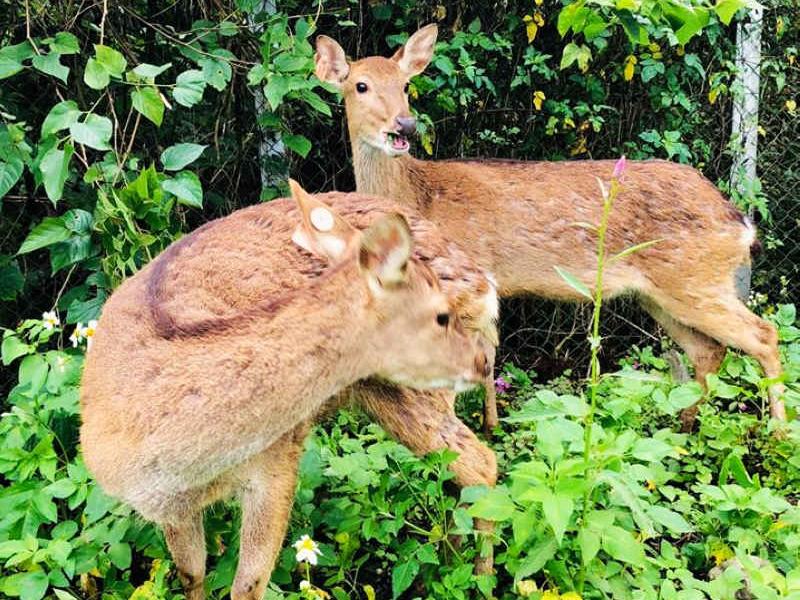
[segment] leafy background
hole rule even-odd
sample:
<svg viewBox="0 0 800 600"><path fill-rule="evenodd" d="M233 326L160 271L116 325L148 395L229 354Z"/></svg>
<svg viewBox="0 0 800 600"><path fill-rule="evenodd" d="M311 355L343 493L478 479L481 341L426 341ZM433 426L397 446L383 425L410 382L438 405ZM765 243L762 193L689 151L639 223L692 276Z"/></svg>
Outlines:
<svg viewBox="0 0 800 600"><path fill-rule="evenodd" d="M338 39L351 57L386 54L418 26L435 20L441 26L435 61L410 87L422 129L416 154L443 157L474 155L521 158L658 157L694 164L728 192L730 107L734 86L734 25L747 11L741 0L699 1L534 2L280 2L273 14L261 0L84 2L0 0L0 323L3 327L0 438L0 595L25 598L174 598L181 592L160 533L108 498L88 477L77 448L78 391L83 349L68 342L75 325L96 318L108 293L173 240L207 220L283 193L287 171L312 190L354 189L343 112L336 97L313 77L313 36L319 31ZM315 432L304 455L290 538L310 532L325 553L312 581L337 598L471 598L492 593L501 598L734 598L744 585L758 599L800 595L800 457L797 421L775 436L763 420L764 384L751 359L731 353L710 386L697 433L677 434L676 413L702 396L698 386L673 382L664 354L670 342L627 332L605 346L604 366L616 374L603 380L593 425L592 478L585 477L581 455L587 416L583 324L575 320L573 345L563 345L562 326L537 329L537 322L569 323L570 308L517 302L504 306L504 355L517 360L503 369L513 388L501 398L504 424L492 441L504 476L496 490L453 488L446 452L416 459L359 414L343 412ZM798 3L791 1L768 3L765 18L760 179L733 199L758 219L766 251L758 266L753 305L780 327L791 414L796 414L800 347L795 308L798 231ZM227 593L236 564L237 506L220 505L208 513L209 591L216 598ZM474 516L497 520L496 576L474 577L471 563L479 549L471 524ZM304 574L287 548L274 574L271 595L293 597ZM460 400L460 413L477 428L480 398L473 395ZM39 315L56 308L62 325L48 330Z"/></svg>

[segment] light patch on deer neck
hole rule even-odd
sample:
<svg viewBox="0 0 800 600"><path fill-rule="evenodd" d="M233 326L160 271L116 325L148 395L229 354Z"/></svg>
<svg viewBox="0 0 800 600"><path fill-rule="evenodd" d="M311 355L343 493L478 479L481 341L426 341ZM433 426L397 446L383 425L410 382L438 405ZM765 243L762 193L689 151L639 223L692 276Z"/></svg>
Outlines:
<svg viewBox="0 0 800 600"><path fill-rule="evenodd" d="M410 200L409 196L412 192L409 183L407 165L411 158L407 156L391 156L363 141L359 141L351 139L357 192L382 196L405 203Z"/></svg>

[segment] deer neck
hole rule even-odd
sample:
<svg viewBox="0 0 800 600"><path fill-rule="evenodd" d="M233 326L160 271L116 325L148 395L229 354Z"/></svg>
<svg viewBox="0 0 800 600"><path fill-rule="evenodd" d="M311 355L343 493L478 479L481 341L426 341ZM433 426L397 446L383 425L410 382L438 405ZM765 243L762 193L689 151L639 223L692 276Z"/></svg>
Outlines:
<svg viewBox="0 0 800 600"><path fill-rule="evenodd" d="M417 191L411 176L411 168L416 159L406 155L392 157L368 144L362 141L354 140L352 149L357 192L384 197L404 203L417 204Z"/></svg>

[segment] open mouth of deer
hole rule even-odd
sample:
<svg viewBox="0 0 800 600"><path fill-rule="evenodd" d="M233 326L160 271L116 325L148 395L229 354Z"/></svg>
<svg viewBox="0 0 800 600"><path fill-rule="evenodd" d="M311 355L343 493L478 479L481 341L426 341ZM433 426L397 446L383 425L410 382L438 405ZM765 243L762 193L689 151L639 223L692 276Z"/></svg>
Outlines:
<svg viewBox="0 0 800 600"><path fill-rule="evenodd" d="M386 132L386 138L392 150L399 152L405 152L409 150L410 144L407 137L399 132Z"/></svg>

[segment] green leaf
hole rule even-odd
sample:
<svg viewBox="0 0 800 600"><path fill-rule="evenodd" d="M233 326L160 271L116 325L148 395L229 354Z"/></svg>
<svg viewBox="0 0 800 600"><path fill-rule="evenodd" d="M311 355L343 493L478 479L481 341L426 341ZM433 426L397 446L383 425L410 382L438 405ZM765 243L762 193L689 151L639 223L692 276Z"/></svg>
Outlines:
<svg viewBox="0 0 800 600"><path fill-rule="evenodd" d="M699 383L693 381L682 384L670 390L667 401L672 410L672 414L694 405L702 399L703 393L703 389Z"/></svg>
<svg viewBox="0 0 800 600"><path fill-rule="evenodd" d="M108 46L96 44L94 44L96 60L105 70L110 75L118 78L121 77L127 66L127 61L120 52Z"/></svg>
<svg viewBox="0 0 800 600"><path fill-rule="evenodd" d="M82 112L75 101L69 100L60 102L52 107L42 124L41 131L42 138L62 130L67 129L73 124L77 122Z"/></svg>
<svg viewBox="0 0 800 600"><path fill-rule="evenodd" d="M39 600L43 598L49 586L49 580L46 573L42 571L26 572L21 579L20 584L20 600Z"/></svg>
<svg viewBox="0 0 800 600"><path fill-rule="evenodd" d="M514 514L515 510L515 506L508 493L508 489L503 486L498 486L488 490L484 495L477 500L469 507L468 512L471 516L488 520L497 521L502 521L510 519Z"/></svg>
<svg viewBox="0 0 800 600"><path fill-rule="evenodd" d="M108 550L108 555L113 564L118 568L122 570L128 569L130 567L132 558L131 549L129 544L122 542L111 544Z"/></svg>
<svg viewBox="0 0 800 600"><path fill-rule="evenodd" d="M557 544L560 546L562 542L564 533L568 524L574 508L573 500L568 496L561 494L555 494L548 489L542 501L543 512L546 520L554 532Z"/></svg>
<svg viewBox="0 0 800 600"><path fill-rule="evenodd" d="M516 580L522 579L538 573L544 566L555 554L559 546L554 539L548 537L547 539L541 540L529 550L525 558L520 562L518 567L514 574Z"/></svg>
<svg viewBox="0 0 800 600"><path fill-rule="evenodd" d="M179 171L199 158L207 146L193 143L180 143L169 147L162 153L160 159L166 171Z"/></svg>
<svg viewBox="0 0 800 600"><path fill-rule="evenodd" d="M303 135L283 135L283 141L286 147L298 154L304 158L308 155L312 147L311 141Z"/></svg>
<svg viewBox="0 0 800 600"><path fill-rule="evenodd" d="M25 282L25 278L20 270L17 260L9 261L7 257L0 256L0 301L9 301L14 300L23 288Z"/></svg>
<svg viewBox="0 0 800 600"><path fill-rule="evenodd" d="M289 78L281 75L272 75L264 88L264 94L272 110L275 111L281 104L285 95L291 90Z"/></svg>
<svg viewBox="0 0 800 600"><path fill-rule="evenodd" d="M21 159L14 157L10 157L5 161L0 161L0 199L6 195L15 185L22 175L24 168L24 164Z"/></svg>
<svg viewBox="0 0 800 600"><path fill-rule="evenodd" d="M593 300L592 294L587 286L580 281L573 275L567 271L557 266L553 266L556 271L566 283L581 295L591 301Z"/></svg>
<svg viewBox="0 0 800 600"><path fill-rule="evenodd" d="M10 77L14 75L23 69L23 64L20 62L6 56L0 55L0 80Z"/></svg>
<svg viewBox="0 0 800 600"><path fill-rule="evenodd" d="M592 59L591 50L585 45L579 46L572 42L571 42L564 47L559 69L563 70L567 68L577 61L579 67L583 72L588 68L589 61Z"/></svg>
<svg viewBox="0 0 800 600"><path fill-rule="evenodd" d="M34 346L22 342L19 337L12 335L4 338L1 347L2 361L4 366L8 366L10 364L16 359L22 356L29 354L35 350Z"/></svg>
<svg viewBox="0 0 800 600"><path fill-rule="evenodd" d="M135 89L131 93L132 103L134 108L157 126L161 125L165 109L163 101L159 93L155 87L150 86Z"/></svg>
<svg viewBox="0 0 800 600"><path fill-rule="evenodd" d="M78 598L74 596L65 590L58 589L54 588L53 592L59 600L78 600Z"/></svg>
<svg viewBox="0 0 800 600"><path fill-rule="evenodd" d="M656 239L637 244L629 247L614 255L608 260L609 264L615 261L623 258L637 252L641 251L664 240L661 239Z"/></svg>
<svg viewBox="0 0 800 600"><path fill-rule="evenodd" d="M636 566L643 567L645 564L645 553L642 544L635 538L631 532L615 525L611 525L603 530L601 534L602 549L615 559Z"/></svg>
<svg viewBox="0 0 800 600"><path fill-rule="evenodd" d="M24 254L65 240L71 235L70 231L66 228L62 217L47 217L31 231L23 242L17 254Z"/></svg>
<svg viewBox="0 0 800 600"><path fill-rule="evenodd" d="M104 89L110 82L110 76L106 69L94 58L89 58L86 65L83 79L85 84L89 87L96 90Z"/></svg>
<svg viewBox="0 0 800 600"><path fill-rule="evenodd" d="M55 77L67 84L67 78L69 74L69 68L60 63L60 55L56 53L52 52L46 55L38 55L33 57L32 61L33 67L42 72Z"/></svg>
<svg viewBox="0 0 800 600"><path fill-rule="evenodd" d="M109 150L110 146L108 142L111 138L113 130L112 122L106 117L90 113L82 123L75 123L70 126L70 132L75 142L80 143L96 150Z"/></svg>
<svg viewBox="0 0 800 600"><path fill-rule="evenodd" d="M172 63L167 63L163 65L157 66L145 63L142 63L132 70L133 72L140 77L150 79L154 79L172 66Z"/></svg>
<svg viewBox="0 0 800 600"><path fill-rule="evenodd" d="M73 145L66 143L64 150L60 150L56 147L52 148L45 154L40 163L39 168L42 174L45 190L48 197L54 205L61 199L64 185L69 174L69 163L74 152Z"/></svg>
<svg viewBox="0 0 800 600"><path fill-rule="evenodd" d="M415 559L411 559L406 562L398 565L393 568L392 575L392 597L397 598L406 590L410 587L419 571L419 563Z"/></svg>
<svg viewBox="0 0 800 600"><path fill-rule="evenodd" d="M230 80L232 76L232 70L228 61L221 58L206 57L199 61L199 65L202 69L202 73L206 82L218 91L223 91Z"/></svg>
<svg viewBox="0 0 800 600"><path fill-rule="evenodd" d="M719 18L725 25L729 25L736 12L747 5L747 0L717 0L714 9Z"/></svg>
<svg viewBox="0 0 800 600"><path fill-rule="evenodd" d="M202 186L197 175L189 171L182 171L173 178L164 180L161 185L164 190L171 193L177 197L180 203L196 208L202 208L203 195Z"/></svg>
<svg viewBox="0 0 800 600"><path fill-rule="evenodd" d="M648 514L653 520L667 528L673 533L678 534L684 534L692 531L692 528L686 520L678 513L662 506L652 506L647 509Z"/></svg>
<svg viewBox="0 0 800 600"><path fill-rule="evenodd" d="M206 84L202 71L196 70L188 70L177 76L176 84L173 90L173 96L176 102L182 106L191 107L201 101Z"/></svg>
<svg viewBox="0 0 800 600"><path fill-rule="evenodd" d="M597 554L600 548L600 537L595 531L584 528L579 530L577 538L581 551L581 558L583 565L588 565L594 558Z"/></svg>
<svg viewBox="0 0 800 600"><path fill-rule="evenodd" d="M77 37L71 33L67 32L57 32L50 46L53 52L64 55L69 55L78 53L80 49L79 41Z"/></svg>

